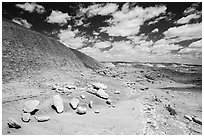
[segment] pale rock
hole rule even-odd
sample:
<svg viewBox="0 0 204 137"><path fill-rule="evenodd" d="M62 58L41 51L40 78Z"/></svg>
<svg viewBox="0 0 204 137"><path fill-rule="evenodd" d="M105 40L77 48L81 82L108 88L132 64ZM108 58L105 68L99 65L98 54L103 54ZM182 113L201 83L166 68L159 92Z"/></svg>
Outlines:
<svg viewBox="0 0 204 137"><path fill-rule="evenodd" d="M72 83L68 83L70 84L66 84L66 88L69 89L76 89L76 86Z"/></svg>
<svg viewBox="0 0 204 137"><path fill-rule="evenodd" d="M189 119L187 120L192 121L192 117L188 115L184 115L184 118Z"/></svg>
<svg viewBox="0 0 204 137"><path fill-rule="evenodd" d="M84 107L79 106L78 108L77 106L77 113L80 114L86 114L86 108Z"/></svg>
<svg viewBox="0 0 204 137"><path fill-rule="evenodd" d="M105 85L101 83L92 83L93 87L97 89L107 89L107 85Z"/></svg>
<svg viewBox="0 0 204 137"><path fill-rule="evenodd" d="M95 110L95 114L96 112L97 114L101 112L99 110Z"/></svg>
<svg viewBox="0 0 204 137"><path fill-rule="evenodd" d="M112 102L109 98L108 100L107 98L106 103L110 105Z"/></svg>
<svg viewBox="0 0 204 137"><path fill-rule="evenodd" d="M82 94L80 97L83 99L85 99L86 96Z"/></svg>
<svg viewBox="0 0 204 137"><path fill-rule="evenodd" d="M88 105L91 109L93 106L93 101L90 101Z"/></svg>
<svg viewBox="0 0 204 137"><path fill-rule="evenodd" d="M21 128L21 126L15 119L11 118L9 118L8 121L8 123L7 123L10 128L17 128L15 129Z"/></svg>
<svg viewBox="0 0 204 137"><path fill-rule="evenodd" d="M30 100L26 102L25 102L23 111L26 112L30 113L34 111L36 109L37 109L38 106L40 102L37 100Z"/></svg>
<svg viewBox="0 0 204 137"><path fill-rule="evenodd" d="M202 125L202 120L196 117L193 117L192 120L196 123Z"/></svg>
<svg viewBox="0 0 204 137"><path fill-rule="evenodd" d="M35 116L35 119L39 122L43 122L51 120L50 119L50 117L48 116Z"/></svg>
<svg viewBox="0 0 204 137"><path fill-rule="evenodd" d="M120 91L116 90L115 89L114 94L120 94Z"/></svg>
<svg viewBox="0 0 204 137"><path fill-rule="evenodd" d="M76 109L77 108L79 103L79 99L75 98L73 98L70 102L71 107L74 109Z"/></svg>
<svg viewBox="0 0 204 137"><path fill-rule="evenodd" d="M21 118L23 122L29 122L30 120L30 118L31 114L29 113L22 113L22 118Z"/></svg>
<svg viewBox="0 0 204 137"><path fill-rule="evenodd" d="M96 95L104 99L108 99L109 97L109 96L103 89L99 89L96 93Z"/></svg>
<svg viewBox="0 0 204 137"><path fill-rule="evenodd" d="M56 110L58 113L62 113L64 110L63 99L59 96L61 95L54 95L53 98L53 105L55 106Z"/></svg>

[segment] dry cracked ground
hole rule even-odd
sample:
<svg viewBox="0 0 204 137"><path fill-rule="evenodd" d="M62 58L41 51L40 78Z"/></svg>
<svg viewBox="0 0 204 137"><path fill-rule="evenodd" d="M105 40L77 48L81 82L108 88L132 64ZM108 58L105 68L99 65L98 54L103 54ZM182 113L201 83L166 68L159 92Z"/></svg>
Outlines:
<svg viewBox="0 0 204 137"><path fill-rule="evenodd" d="M29 77L24 77L3 84L2 105L2 130L3 134L28 135L37 135L44 134L49 135L53 134L66 135L73 135L77 134L82 135L141 135L202 135L202 98L201 85L196 84L195 80L201 81L202 72L196 77L191 76L189 72L185 72L185 75L176 75L176 72L183 74L182 69L172 71L172 73L167 72L171 69L165 69L146 65L112 64L113 65L96 71L91 70L81 71L71 71L55 70L44 71L41 75L35 74ZM25 103L34 100L40 101L36 106L31 104L27 104L30 108L34 110L28 117L24 116L24 123L22 119L25 109ZM40 123L38 118L42 116L47 116ZM10 121L10 128L8 124L9 117L16 121ZM59 98L57 101L53 99L57 94ZM11 128L17 125L15 124L19 124L20 128ZM70 103L74 98L75 102L71 105ZM78 108L74 109L72 105L74 105ZM60 105L60 98L62 102ZM184 82L180 78L182 77ZM184 81L189 80L190 82Z"/></svg>

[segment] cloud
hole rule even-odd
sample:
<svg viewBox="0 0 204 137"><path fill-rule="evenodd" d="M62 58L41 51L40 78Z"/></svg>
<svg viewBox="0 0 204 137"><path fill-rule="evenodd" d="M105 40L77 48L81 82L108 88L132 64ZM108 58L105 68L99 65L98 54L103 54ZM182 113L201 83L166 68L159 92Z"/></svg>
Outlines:
<svg viewBox="0 0 204 137"><path fill-rule="evenodd" d="M163 33L164 34L166 38L171 39L171 41L175 43L178 42L185 40L195 39L202 38L202 23L198 23L196 24L188 24L176 27L172 27L168 29L168 30Z"/></svg>
<svg viewBox="0 0 204 137"><path fill-rule="evenodd" d="M101 49L106 48L111 46L111 42L106 41L104 42L99 42L94 44L94 47L98 49Z"/></svg>
<svg viewBox="0 0 204 137"><path fill-rule="evenodd" d="M151 47L151 52L156 54L159 55L169 54L172 50L177 50L181 48L181 46L177 44L169 44L169 42L164 39L160 39L162 40L159 40L154 43L153 47Z"/></svg>
<svg viewBox="0 0 204 137"><path fill-rule="evenodd" d="M65 30L60 30L59 34L58 32L58 37L62 43L69 47L76 49L80 48L84 46L84 42L87 40L83 37L75 36L80 32L77 30L73 31L71 30L71 26L67 26L69 27Z"/></svg>
<svg viewBox="0 0 204 137"><path fill-rule="evenodd" d="M29 13L36 12L40 14L44 13L45 12L45 8L42 6L35 3L25 3L23 4L16 4L16 7L23 9L26 11L31 12Z"/></svg>
<svg viewBox="0 0 204 137"><path fill-rule="evenodd" d="M183 24L187 23L192 19L197 19L201 17L201 15L196 14L192 14L190 15L189 15L185 17L183 17L176 22L178 24Z"/></svg>
<svg viewBox="0 0 204 137"><path fill-rule="evenodd" d="M181 49L178 53L184 54L188 54L197 55L202 54L202 40L200 40L195 42L194 42L189 45L188 47Z"/></svg>
<svg viewBox="0 0 204 137"><path fill-rule="evenodd" d="M13 18L12 21L26 28L31 28L32 26L32 24L28 23L27 20L19 18Z"/></svg>
<svg viewBox="0 0 204 137"><path fill-rule="evenodd" d="M99 4L88 6L90 7L84 8L82 8L79 10L83 13L85 13L89 16L88 17L96 16L94 15L100 15L105 16L103 15L108 15L115 12L118 8L118 5L113 3L108 3L105 5Z"/></svg>
<svg viewBox="0 0 204 137"><path fill-rule="evenodd" d="M192 14L196 12L197 12L197 8L199 7L199 3L194 3L184 11L184 14L188 14L186 15L191 14Z"/></svg>
<svg viewBox="0 0 204 137"><path fill-rule="evenodd" d="M60 11L58 11L52 10L51 15L50 13L49 17L47 17L46 21L50 23L57 23L61 25L63 25L67 23L67 20L70 20L72 18L67 14L69 13L63 13Z"/></svg>
<svg viewBox="0 0 204 137"><path fill-rule="evenodd" d="M152 29L152 33L155 33L159 31L158 27L157 29L156 27L153 31Z"/></svg>
<svg viewBox="0 0 204 137"><path fill-rule="evenodd" d="M100 31L108 33L111 36L130 36L139 33L140 28L141 24L142 26L146 20L159 16L161 13L165 13L167 8L165 7L167 6L159 6L144 8L137 6L131 9L132 10L127 10L128 5L126 4L124 5L123 6L121 11L114 12L112 15L113 17L114 18L107 21L108 22L110 26L106 27L102 27Z"/></svg>
<svg viewBox="0 0 204 137"><path fill-rule="evenodd" d="M154 24L158 22L163 19L168 18L166 16L162 16L157 18L153 21L151 21L147 24L149 25Z"/></svg>

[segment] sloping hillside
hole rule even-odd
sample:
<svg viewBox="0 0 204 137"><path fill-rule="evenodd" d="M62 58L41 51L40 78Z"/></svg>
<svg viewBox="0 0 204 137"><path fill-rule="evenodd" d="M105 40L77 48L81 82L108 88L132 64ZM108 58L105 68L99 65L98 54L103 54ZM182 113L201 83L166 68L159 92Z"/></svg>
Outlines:
<svg viewBox="0 0 204 137"><path fill-rule="evenodd" d="M35 71L39 71L43 69L56 69L61 67L65 67L70 70L79 70L89 68L96 69L100 67L101 65L99 62L88 56L80 52L73 49L67 47L59 42L58 41L36 32L22 27L7 21L3 20L2 25L2 77L3 81L8 81L14 78L25 75L30 75L31 72Z"/></svg>

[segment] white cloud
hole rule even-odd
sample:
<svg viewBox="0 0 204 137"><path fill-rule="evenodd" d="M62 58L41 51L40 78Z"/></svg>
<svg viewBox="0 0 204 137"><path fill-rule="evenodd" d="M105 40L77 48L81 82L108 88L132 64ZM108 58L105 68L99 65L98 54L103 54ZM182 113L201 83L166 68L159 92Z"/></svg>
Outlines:
<svg viewBox="0 0 204 137"><path fill-rule="evenodd" d="M158 27L157 29L156 27L153 31L152 29L152 33L155 33L159 31Z"/></svg>
<svg viewBox="0 0 204 137"><path fill-rule="evenodd" d="M98 49L106 48L111 46L111 42L106 41L104 42L99 42L94 44L94 47Z"/></svg>
<svg viewBox="0 0 204 137"><path fill-rule="evenodd" d="M21 25L26 28L31 28L32 26L32 24L28 23L27 20L19 18L13 18L12 21L20 25Z"/></svg>
<svg viewBox="0 0 204 137"><path fill-rule="evenodd" d="M166 16L162 16L157 18L153 21L151 21L147 24L149 25L154 24L165 18L168 18Z"/></svg>
<svg viewBox="0 0 204 137"><path fill-rule="evenodd" d="M60 40L60 42L61 42L67 46L75 49L80 48L84 45L84 41L85 41L87 40L83 37L79 37L75 35L79 33L79 32L78 30L72 31L70 27L69 27L65 30L60 30L60 34L59 32L58 36Z"/></svg>
<svg viewBox="0 0 204 137"><path fill-rule="evenodd" d="M16 7L23 9L26 11L31 12L29 13L36 12L40 14L44 13L45 11L44 7L35 3L26 3L22 4L16 4Z"/></svg>
<svg viewBox="0 0 204 137"><path fill-rule="evenodd" d="M186 54L193 54L193 55L197 54L201 54L202 52L202 40L197 41L192 43L187 47L180 50L179 53Z"/></svg>
<svg viewBox="0 0 204 137"><path fill-rule="evenodd" d="M198 38L202 38L202 23L198 23L196 24L188 24L177 27L173 27L168 29L168 30L163 33L164 34L166 38L172 38L171 41L175 43L175 42L179 42L180 41L194 39Z"/></svg>
<svg viewBox="0 0 204 137"><path fill-rule="evenodd" d="M63 13L60 11L58 11L52 10L51 15L50 13L49 17L47 17L46 21L50 23L57 23L61 25L63 25L67 23L67 20L70 20L71 17L67 14L69 13Z"/></svg>
<svg viewBox="0 0 204 137"><path fill-rule="evenodd" d="M180 24L184 24L189 22L191 19L195 19L200 18L201 15L196 14L193 14L189 15L185 17L183 17L176 22L176 23Z"/></svg>
<svg viewBox="0 0 204 137"><path fill-rule="evenodd" d="M111 26L101 28L101 32L106 32L111 36L130 36L138 33L140 29L140 26L143 25L146 20L159 16L161 13L165 13L167 8L164 6L160 6L144 8L137 6L132 9L128 11L127 8L128 5L124 5L127 6L121 9L125 11L118 11L113 13L113 19L107 21L110 25Z"/></svg>
<svg viewBox="0 0 204 137"><path fill-rule="evenodd" d="M92 5L86 8L82 8L79 10L83 13L85 13L89 16L87 17L91 17L97 15L106 15L110 14L114 12L118 9L118 5L113 3L107 3L107 4L103 6L102 4L98 4Z"/></svg>
<svg viewBox="0 0 204 137"><path fill-rule="evenodd" d="M197 8L199 5L199 3L194 3L184 11L184 14L192 14L196 12L197 12Z"/></svg>

